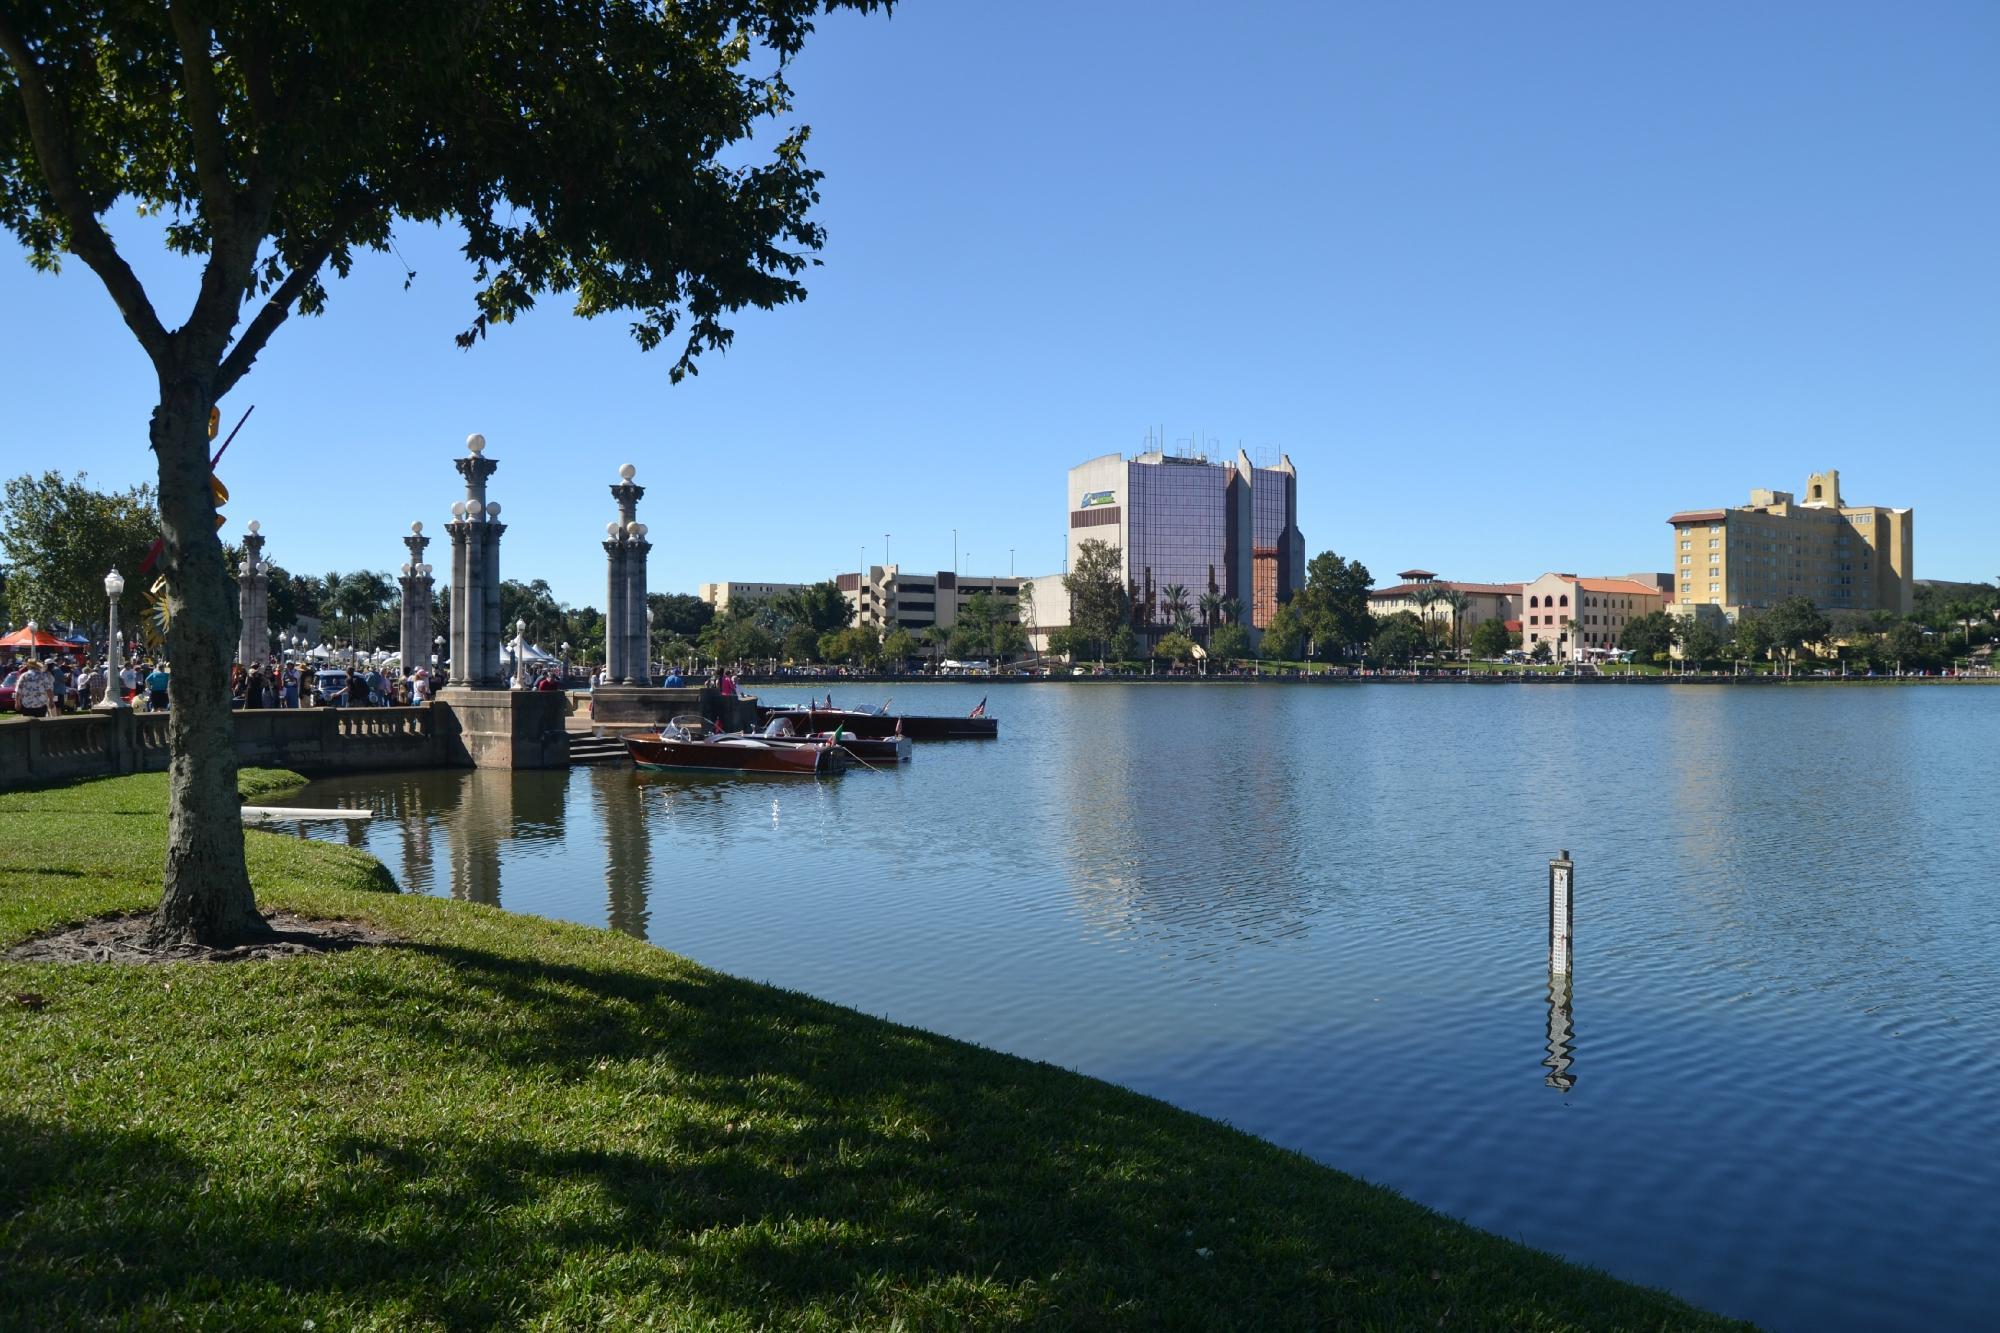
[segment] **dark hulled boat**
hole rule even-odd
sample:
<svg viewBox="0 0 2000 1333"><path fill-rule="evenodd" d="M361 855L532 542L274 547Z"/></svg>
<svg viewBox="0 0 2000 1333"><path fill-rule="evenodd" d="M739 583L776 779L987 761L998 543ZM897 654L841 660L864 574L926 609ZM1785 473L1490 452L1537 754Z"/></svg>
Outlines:
<svg viewBox="0 0 2000 1333"><path fill-rule="evenodd" d="M864 737L842 732L822 732L791 743L813 743L838 745L854 759L869 764L894 764L908 762L911 757L911 740L906 736Z"/></svg>
<svg viewBox="0 0 2000 1333"><path fill-rule="evenodd" d="M829 709L815 705L759 705L760 719L787 718L800 733L829 732L837 727L862 738L902 736L915 741L967 739L998 739L998 719L984 714L982 709L969 716L899 715L871 709Z"/></svg>

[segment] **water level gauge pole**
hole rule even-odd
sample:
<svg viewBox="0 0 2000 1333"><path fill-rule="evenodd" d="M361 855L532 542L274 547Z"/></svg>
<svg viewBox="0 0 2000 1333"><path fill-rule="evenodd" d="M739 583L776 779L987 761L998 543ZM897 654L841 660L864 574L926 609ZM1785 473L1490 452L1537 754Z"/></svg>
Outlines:
<svg viewBox="0 0 2000 1333"><path fill-rule="evenodd" d="M1572 950L1574 866L1565 848L1557 858L1550 861L1549 884L1549 966L1552 977L1567 978L1571 972Z"/></svg>

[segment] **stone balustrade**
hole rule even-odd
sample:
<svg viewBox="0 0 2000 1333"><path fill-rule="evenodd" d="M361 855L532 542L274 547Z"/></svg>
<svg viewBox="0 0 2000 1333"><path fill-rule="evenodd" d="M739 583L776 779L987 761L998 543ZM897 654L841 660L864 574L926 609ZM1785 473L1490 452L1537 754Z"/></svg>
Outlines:
<svg viewBox="0 0 2000 1333"><path fill-rule="evenodd" d="M446 745L453 728L441 723L439 702L420 706L363 709L241 710L232 715L239 764L288 768L312 775L356 771L444 767L455 762ZM0 724L0 791L89 777L166 770L170 755L168 715L101 710L71 716L14 719Z"/></svg>

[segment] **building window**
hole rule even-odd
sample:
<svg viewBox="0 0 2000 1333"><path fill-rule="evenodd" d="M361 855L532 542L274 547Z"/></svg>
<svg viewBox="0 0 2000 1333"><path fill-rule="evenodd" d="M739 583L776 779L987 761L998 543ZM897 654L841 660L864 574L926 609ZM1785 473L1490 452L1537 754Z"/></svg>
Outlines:
<svg viewBox="0 0 2000 1333"><path fill-rule="evenodd" d="M1529 605L1532 608L1539 607L1540 604L1539 597L1531 595Z"/></svg>
<svg viewBox="0 0 2000 1333"><path fill-rule="evenodd" d="M1567 594L1560 595L1559 605L1563 607L1568 607L1570 603Z"/></svg>

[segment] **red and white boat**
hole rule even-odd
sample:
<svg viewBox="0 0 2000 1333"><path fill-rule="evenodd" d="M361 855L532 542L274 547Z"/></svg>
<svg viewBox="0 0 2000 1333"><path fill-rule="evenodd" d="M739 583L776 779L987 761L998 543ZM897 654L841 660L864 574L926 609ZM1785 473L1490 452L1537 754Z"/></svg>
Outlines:
<svg viewBox="0 0 2000 1333"><path fill-rule="evenodd" d="M837 745L812 741L787 740L737 734L707 735L701 718L676 718L659 733L635 733L624 738L636 766L652 769L753 772L818 776L841 773L848 766L849 754Z"/></svg>

